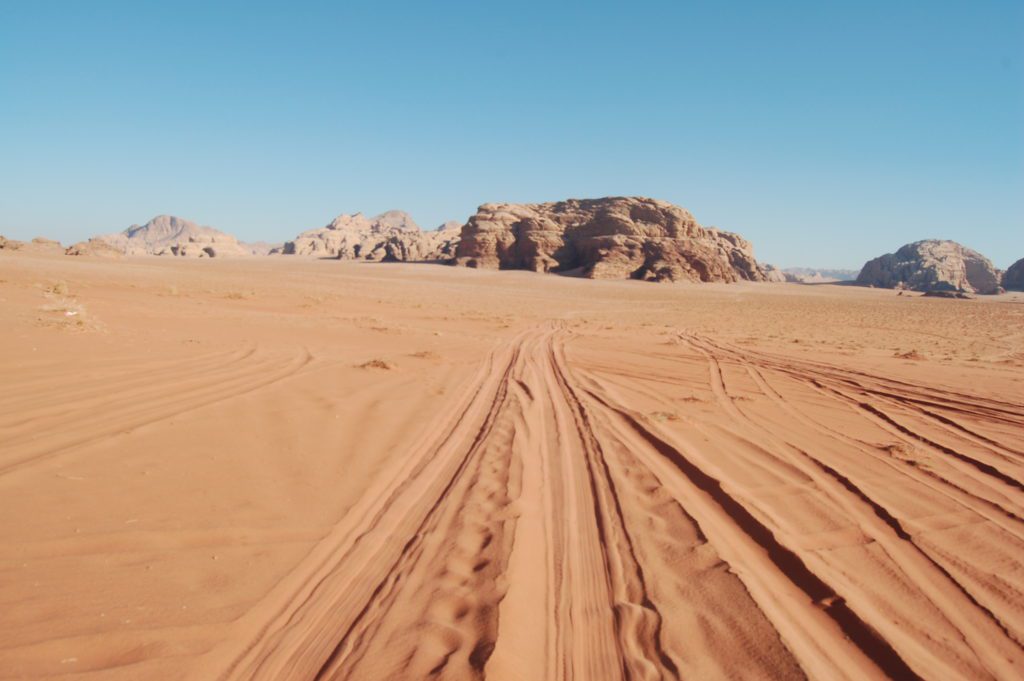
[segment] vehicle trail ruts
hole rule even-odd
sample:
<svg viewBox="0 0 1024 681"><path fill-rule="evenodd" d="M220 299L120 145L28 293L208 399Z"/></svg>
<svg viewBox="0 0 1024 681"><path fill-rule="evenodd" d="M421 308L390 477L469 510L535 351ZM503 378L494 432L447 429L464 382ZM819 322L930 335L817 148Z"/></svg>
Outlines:
<svg viewBox="0 0 1024 681"><path fill-rule="evenodd" d="M281 358L264 357L254 360L255 351L235 360L207 367L186 365L165 377L154 375L138 378L130 384L113 384L98 387L88 393L64 395L33 408L28 408L21 412L18 419L0 423L0 431L30 434L55 422L66 424L75 420L91 420L96 418L96 414L119 413L135 405L143 405L157 401L173 390L191 391L213 385L217 385L231 379L264 373L280 363Z"/></svg>
<svg viewBox="0 0 1024 681"><path fill-rule="evenodd" d="M248 343L232 350L206 353L186 360L127 360L113 367L93 366L92 362L70 366L61 374L60 401L70 403L96 395L104 395L163 380L165 376L179 376L222 366L246 359L256 352L255 344ZM58 368L47 371L47 378L26 380L21 382L5 379L5 392L0 398L0 408L13 404L28 408L54 404L54 384L53 373L62 373Z"/></svg>
<svg viewBox="0 0 1024 681"><path fill-rule="evenodd" d="M593 408L602 410L617 432L697 522L702 532L744 583L753 599L777 629L783 640L809 675L824 678L881 678L887 675L913 679L917 677L892 648L855 614L821 578L813 573L795 554L780 543L769 529L723 488L722 483L704 471L681 446L671 444L627 409L616 406L597 391L583 387L583 391Z"/></svg>
<svg viewBox="0 0 1024 681"><path fill-rule="evenodd" d="M766 396L781 409L798 421L826 437L843 442L862 454L871 458L917 483L921 484L951 500L959 506L995 524L1024 543L1024 520L982 496L975 495L932 470L915 465L908 461L881 453L877 445L873 446L804 413L794 402L785 399L762 369L747 363L747 372Z"/></svg>
<svg viewBox="0 0 1024 681"><path fill-rule="evenodd" d="M866 391L860 396L849 393L849 388L843 384L838 385L829 378L829 372L822 372L817 369L819 362L794 362L771 357L763 353L749 353L729 348L705 338L691 337L692 341L713 352L723 352L746 363L752 362L779 372L806 383L845 403L903 442L926 449L989 489L995 498L985 497L1015 518L1024 517L1024 486L1014 475L1003 472L993 460L984 460L984 452L969 454L939 442L902 422L890 411L885 411L879 403L872 404ZM977 412L982 416L988 416L983 412Z"/></svg>
<svg viewBox="0 0 1024 681"><path fill-rule="evenodd" d="M31 431L5 439L0 450L0 475L4 475L60 455L67 454L87 445L148 424L172 418L262 389L294 376L315 359L305 348L289 356L273 356L252 367L246 366L244 360L235 361L220 379L220 372L188 377L183 381L169 381L153 390L134 396L131 401L119 401L120 406L105 417L95 418L87 404L77 411L78 417L63 418L59 412L48 417L60 424L49 427L44 438ZM6 455L5 450L15 454Z"/></svg>
<svg viewBox="0 0 1024 681"><path fill-rule="evenodd" d="M604 449L591 422L590 417L567 378L564 357L559 346L552 339L547 350L550 374L555 379L562 398L569 406L585 463L590 490L594 501L594 513L606 571L609 579L615 616L614 623L618 641L624 678L679 678L678 667L664 649L661 637L663 617L657 606L651 599L646 576L638 558L634 540L626 525L621 498L611 472Z"/></svg>
<svg viewBox="0 0 1024 681"><path fill-rule="evenodd" d="M335 660L348 656L359 626L390 587L386 576L410 560L409 555L422 549L418 529L442 512L450 499L447 495L482 451L479 443L492 426L508 391L508 379L527 333L520 334L509 344L495 349L450 408L434 420L416 448L396 461L369 485L364 495L286 579L237 624L237 633L208 655L195 677L209 679L211 666L223 670L214 678L286 678L307 679L331 670Z"/></svg>
<svg viewBox="0 0 1024 681"><path fill-rule="evenodd" d="M460 470L444 490L352 626L347 629L315 677L325 679L402 678L478 678L494 648L497 625L497 607L504 595L501 579L509 552L517 516L508 509L519 494L521 465L515 439L516 428L523 425L522 408L529 397L521 387L520 375L534 339L522 340L500 384L489 417L469 447Z"/></svg>
<svg viewBox="0 0 1024 681"><path fill-rule="evenodd" d="M829 372L758 355L751 358L702 338L691 337L672 360L688 363L684 373L658 372L652 363L615 366L608 356L575 351L588 340L557 321L525 330L496 346L410 449L388 459L353 506L266 596L231 626L228 637L199 660L194 678L367 680L384 678L491 679L665 679L752 676L783 678L1013 678L1024 662L1016 619L1005 620L976 594L987 578L966 559L952 558L923 539L871 480L852 469L852 452L884 470L885 481L929 491L965 516L969 511L1019 542L1024 530L1006 497L964 488L932 471L915 468L809 412L789 398L795 384L803 395L826 395L836 410L855 413L903 441L913 438L848 400L867 402L888 412L898 407L885 396L865 397ZM794 491L831 521L859 553L818 551L800 523L757 485L771 491ZM906 406L935 412L936 427L958 443L1013 457L1013 447L940 407ZM700 395L674 403L684 414L676 426L661 425L639 411L634 400L660 402L662 385L688 389ZM884 604L885 590L860 577L850 555L870 559L875 575L890 570L902 600ZM737 371L766 398L755 411L729 393ZM978 419L1016 420L1011 402L984 401ZM966 410L972 398L939 392L935 402ZM989 485L994 476L958 460ZM906 393L928 399L928 388L906 387ZM935 630L900 626L919 618Z"/></svg>
<svg viewBox="0 0 1024 681"><path fill-rule="evenodd" d="M957 629L985 667L997 676L1009 676L1024 663L1024 651L994 614L982 605L948 574L946 570L918 548L899 520L892 513L846 476L823 461L820 456L813 456L776 433L770 432L747 417L740 405L736 404L728 393L718 358L699 341L694 341L696 347L706 355L713 389L717 399L739 426L752 432L759 442L770 445L770 451L775 455L797 464L831 500L870 537L881 545L889 557L912 582L944 615ZM919 647L915 638L900 637L899 627L887 631L889 639L911 649ZM936 673L948 668L949 661L936 661L933 669ZM884 618L876 618L879 628L887 624ZM1011 645L995 645L1008 639ZM927 650L920 650L920 654L927 654Z"/></svg>

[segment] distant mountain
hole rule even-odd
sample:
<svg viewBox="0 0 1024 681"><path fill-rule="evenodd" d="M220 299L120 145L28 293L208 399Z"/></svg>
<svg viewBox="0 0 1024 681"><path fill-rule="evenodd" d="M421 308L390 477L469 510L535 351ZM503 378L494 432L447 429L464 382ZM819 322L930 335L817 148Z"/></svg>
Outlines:
<svg viewBox="0 0 1024 681"><path fill-rule="evenodd" d="M450 221L431 231L423 231L407 212L392 210L373 217L367 217L360 213L340 215L323 227L302 232L293 240L285 243L282 252L286 255L308 255L341 259L380 261L433 261L451 259L461 232L461 223Z"/></svg>
<svg viewBox="0 0 1024 681"><path fill-rule="evenodd" d="M252 250L237 241L234 236L175 216L159 215L143 225L133 225L122 232L97 237L128 255L168 255L188 257L201 257L246 256L252 254Z"/></svg>
<svg viewBox="0 0 1024 681"><path fill-rule="evenodd" d="M850 281L855 280L860 270L842 269L827 269L800 267L784 268L783 271L787 281L805 283L825 283L841 281Z"/></svg>

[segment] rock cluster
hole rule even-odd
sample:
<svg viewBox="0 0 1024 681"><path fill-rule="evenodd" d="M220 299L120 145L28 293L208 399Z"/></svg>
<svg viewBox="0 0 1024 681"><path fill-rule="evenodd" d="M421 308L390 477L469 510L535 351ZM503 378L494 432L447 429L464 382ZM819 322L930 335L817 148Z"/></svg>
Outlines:
<svg viewBox="0 0 1024 681"><path fill-rule="evenodd" d="M456 263L463 266L570 273L590 278L615 279L628 278L661 281L735 282L740 280L763 281L780 278L756 261L750 244L739 235L700 225L688 211L664 201L638 197L611 197L536 204L485 204L466 222L456 252Z"/></svg>
<svg viewBox="0 0 1024 681"><path fill-rule="evenodd" d="M123 256L123 251L102 239L94 237L86 241L79 242L65 249L64 254L74 256L89 256L96 257L117 258Z"/></svg>
<svg viewBox="0 0 1024 681"><path fill-rule="evenodd" d="M28 242L10 239L0 236L0 250L19 251L37 253L62 253L64 248L59 241L54 240L43 237L36 237Z"/></svg>
<svg viewBox="0 0 1024 681"><path fill-rule="evenodd" d="M232 235L174 216L160 215L143 225L133 225L123 232L97 237L127 255L167 255L202 258L207 257L240 256L251 255L251 250L242 244Z"/></svg>
<svg viewBox="0 0 1024 681"><path fill-rule="evenodd" d="M901 288L919 291L962 291L970 293L993 294L1000 292L1000 273L986 257L953 241L943 240L924 240L905 245L894 253L886 254L867 262L856 279L859 284L887 288Z"/></svg>
<svg viewBox="0 0 1024 681"><path fill-rule="evenodd" d="M1007 290L1024 291L1024 257L1011 265L1004 273L1002 279L1002 286Z"/></svg>
<svg viewBox="0 0 1024 681"><path fill-rule="evenodd" d="M303 232L292 241L286 242L281 252L287 255L303 255L342 259L378 261L430 261L449 260L454 256L455 246L459 239L461 224L450 221L431 231L423 231L406 212L394 210L372 217L366 217L360 213L340 215L324 227Z"/></svg>

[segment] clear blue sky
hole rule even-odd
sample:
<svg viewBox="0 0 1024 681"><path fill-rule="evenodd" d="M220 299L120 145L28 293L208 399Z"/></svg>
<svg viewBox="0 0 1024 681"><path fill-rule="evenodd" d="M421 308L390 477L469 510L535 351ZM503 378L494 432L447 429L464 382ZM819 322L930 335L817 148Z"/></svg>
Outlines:
<svg viewBox="0 0 1024 681"><path fill-rule="evenodd" d="M1024 254L1024 1L1002 2L506 2L72 2L0 0L0 233L22 239L41 233L68 242L171 213L231 232L244 239L283 240L345 212L405 209L425 228L450 219L465 220L481 202L529 202L610 195L651 195L688 207L700 222L739 232L754 242L759 259L780 265L851 266L916 239L953 238L984 252L1003 268Z"/></svg>

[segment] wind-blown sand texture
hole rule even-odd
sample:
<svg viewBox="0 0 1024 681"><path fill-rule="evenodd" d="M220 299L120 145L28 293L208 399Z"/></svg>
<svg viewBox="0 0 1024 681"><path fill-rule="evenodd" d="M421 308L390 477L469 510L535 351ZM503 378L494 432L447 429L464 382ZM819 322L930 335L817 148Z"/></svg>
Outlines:
<svg viewBox="0 0 1024 681"><path fill-rule="evenodd" d="M1020 678L1024 665L1024 294L969 301L931 299L853 287L774 284L659 285L420 265L366 264L286 258L224 260L100 259L0 252L0 678L135 679L713 679Z"/></svg>

